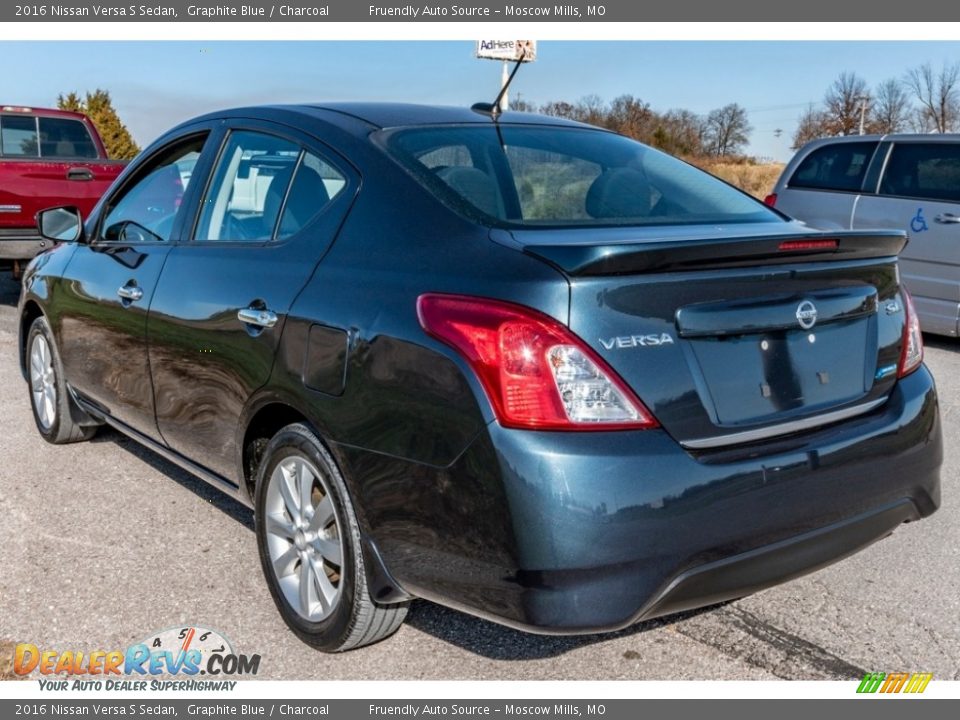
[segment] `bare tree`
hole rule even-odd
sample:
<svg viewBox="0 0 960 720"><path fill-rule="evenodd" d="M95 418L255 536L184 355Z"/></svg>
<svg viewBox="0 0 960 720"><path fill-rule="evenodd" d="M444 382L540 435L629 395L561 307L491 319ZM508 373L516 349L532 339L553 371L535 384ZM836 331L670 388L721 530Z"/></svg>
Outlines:
<svg viewBox="0 0 960 720"><path fill-rule="evenodd" d="M829 135L850 135L859 133L861 115L870 105L871 100L865 81L854 73L842 72L827 91L824 98L825 125Z"/></svg>
<svg viewBox="0 0 960 720"><path fill-rule="evenodd" d="M960 123L960 62L950 64L945 62L938 73L929 62L909 70L904 79L904 84L920 104L920 112L916 122L919 127L942 133L950 132L956 129Z"/></svg>
<svg viewBox="0 0 960 720"><path fill-rule="evenodd" d="M639 140L646 140L651 136L655 128L656 115L651 109L649 104L631 95L621 95L613 100L610 106L607 127L620 133Z"/></svg>
<svg viewBox="0 0 960 720"><path fill-rule="evenodd" d="M706 118L707 135L706 139L712 154L719 156L725 156L739 153L749 141L749 134L752 129L748 121L746 110L737 103L731 103L721 108L711 111Z"/></svg>
<svg viewBox="0 0 960 720"><path fill-rule="evenodd" d="M659 137L656 131L650 141L670 153L689 156L699 156L705 154L705 140L707 132L706 121L702 116L685 109L674 109L668 111L660 116Z"/></svg>
<svg viewBox="0 0 960 720"><path fill-rule="evenodd" d="M796 150L813 140L830 135L827 125L827 120L824 112L811 104L804 112L799 119L797 128L794 133L791 148Z"/></svg>
<svg viewBox="0 0 960 720"><path fill-rule="evenodd" d="M876 91L876 98L872 110L871 132L890 133L902 132L908 125L911 113L911 105L909 95L902 84L896 79L892 78L879 85Z"/></svg>

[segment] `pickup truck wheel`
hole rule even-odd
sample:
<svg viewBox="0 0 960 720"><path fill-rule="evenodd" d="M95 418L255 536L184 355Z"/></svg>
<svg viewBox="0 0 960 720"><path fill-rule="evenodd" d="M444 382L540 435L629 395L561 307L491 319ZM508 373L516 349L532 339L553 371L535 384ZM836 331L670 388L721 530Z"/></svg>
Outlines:
<svg viewBox="0 0 960 720"><path fill-rule="evenodd" d="M97 425L79 425L75 418L83 413L76 408L67 390L61 361L47 321L44 317L38 317L31 326L26 345L30 398L36 426L42 437L52 444L63 444L87 440L94 436Z"/></svg>
<svg viewBox="0 0 960 720"><path fill-rule="evenodd" d="M313 431L304 424L292 424L279 431L268 444L259 467L255 498L256 530L261 564L272 596L285 622L305 642L325 652L338 652L371 644L392 635L402 623L407 613L408 603L381 605L371 599L368 591L358 523L344 481L333 460Z"/></svg>

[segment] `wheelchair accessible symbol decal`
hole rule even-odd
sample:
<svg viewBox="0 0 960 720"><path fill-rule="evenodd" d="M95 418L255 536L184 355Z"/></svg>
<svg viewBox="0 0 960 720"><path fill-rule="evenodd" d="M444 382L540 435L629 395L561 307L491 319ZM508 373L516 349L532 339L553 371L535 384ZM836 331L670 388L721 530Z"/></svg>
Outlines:
<svg viewBox="0 0 960 720"><path fill-rule="evenodd" d="M910 226L912 232L916 233L920 233L928 231L927 223L923 215L923 210L922 207L918 209L917 214L911 219Z"/></svg>

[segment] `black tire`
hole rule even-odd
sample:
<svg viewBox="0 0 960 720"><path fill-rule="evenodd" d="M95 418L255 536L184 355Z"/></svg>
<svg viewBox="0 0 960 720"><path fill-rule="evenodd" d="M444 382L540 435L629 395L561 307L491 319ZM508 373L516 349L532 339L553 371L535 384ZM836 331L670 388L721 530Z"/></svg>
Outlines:
<svg viewBox="0 0 960 720"><path fill-rule="evenodd" d="M28 333L25 348L25 362L28 378L28 391L36 427L43 438L53 444L64 444L88 440L94 436L97 430L95 421L78 408L69 394L67 388L62 363L52 333L45 317L41 316L34 320ZM34 380L34 347L42 342L49 353L49 363L42 363L48 366L44 375L48 377L55 394L50 403L42 408L46 396L42 394L38 397Z"/></svg>
<svg viewBox="0 0 960 720"><path fill-rule="evenodd" d="M358 523L344 480L335 463L315 433L305 424L292 424L281 429L267 445L257 472L255 507L257 541L262 569L272 596L286 624L304 642L325 652L341 652L374 643L393 635L405 619L409 603L384 605L374 602L369 594ZM301 531L310 529L291 512L289 495L278 500L278 485L291 469L301 469L305 466L320 477L308 480L310 499L307 514L318 516L329 495L335 522L326 521L321 531L326 539L333 538L339 542L341 564L331 564L324 557L322 562L309 561L314 576L301 574L306 556L316 539L309 540L310 535L288 538L289 527L277 532L278 523L289 522ZM336 599L321 606L317 584L321 584L317 567L324 568L331 588L335 585ZM304 596L299 592L304 577L316 579L307 584L316 595L317 602L307 598L306 609L317 611L312 616L326 615L314 620L296 608L304 606ZM283 563L277 556L289 557L288 552L300 557ZM287 491L301 487L294 479L293 488L287 484ZM284 571L275 569L275 560L284 566ZM293 602L288 597L296 592ZM268 514L271 529L268 534ZM282 582L278 571L285 576Z"/></svg>

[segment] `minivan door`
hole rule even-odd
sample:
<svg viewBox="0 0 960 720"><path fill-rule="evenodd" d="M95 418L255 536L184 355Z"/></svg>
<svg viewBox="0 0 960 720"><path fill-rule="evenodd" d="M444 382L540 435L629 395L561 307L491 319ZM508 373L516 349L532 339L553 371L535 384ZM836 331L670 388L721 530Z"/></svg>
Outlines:
<svg viewBox="0 0 960 720"><path fill-rule="evenodd" d="M896 228L906 230L911 240L899 258L903 283L912 294L923 330L956 337L960 318L960 143L935 139L919 141L902 141L894 143L887 160L876 194L865 194L860 199L855 210L853 225L854 229Z"/></svg>
<svg viewBox="0 0 960 720"><path fill-rule="evenodd" d="M148 322L151 366L159 431L169 446L229 481L237 476L238 421L249 399L269 378L288 311L336 234L360 182L344 161L336 160L318 144L286 127L249 120L229 128L199 210L192 239L171 250L154 297Z"/></svg>

